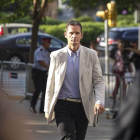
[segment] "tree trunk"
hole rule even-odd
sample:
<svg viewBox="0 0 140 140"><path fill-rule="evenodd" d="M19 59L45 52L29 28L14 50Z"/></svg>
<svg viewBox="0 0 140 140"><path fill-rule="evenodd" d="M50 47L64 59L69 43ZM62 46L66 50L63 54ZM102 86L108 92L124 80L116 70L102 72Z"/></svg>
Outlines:
<svg viewBox="0 0 140 140"><path fill-rule="evenodd" d="M30 51L29 62L29 63L33 63L34 55L34 53L37 48L37 44L38 32L39 27L40 23L40 21L36 20L34 20L33 23L32 32L32 36L31 41L32 39L31 44Z"/></svg>

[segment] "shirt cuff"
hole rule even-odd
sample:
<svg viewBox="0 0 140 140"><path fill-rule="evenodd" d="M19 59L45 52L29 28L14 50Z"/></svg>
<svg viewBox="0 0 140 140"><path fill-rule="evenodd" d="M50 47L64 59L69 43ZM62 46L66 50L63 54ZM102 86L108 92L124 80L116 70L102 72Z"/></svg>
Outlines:
<svg viewBox="0 0 140 140"><path fill-rule="evenodd" d="M98 99L98 102L97 100L95 104L101 104L103 106L105 105L100 101Z"/></svg>

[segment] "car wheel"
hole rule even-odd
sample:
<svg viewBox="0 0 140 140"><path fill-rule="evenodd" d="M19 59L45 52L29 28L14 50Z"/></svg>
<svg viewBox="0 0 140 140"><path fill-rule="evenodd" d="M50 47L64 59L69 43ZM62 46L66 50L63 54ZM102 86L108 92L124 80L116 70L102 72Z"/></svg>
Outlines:
<svg viewBox="0 0 140 140"><path fill-rule="evenodd" d="M16 55L12 55L14 56L10 57L9 61L17 62L21 62L22 61L20 56ZM10 63L10 68L15 70L20 68L20 64L16 63Z"/></svg>

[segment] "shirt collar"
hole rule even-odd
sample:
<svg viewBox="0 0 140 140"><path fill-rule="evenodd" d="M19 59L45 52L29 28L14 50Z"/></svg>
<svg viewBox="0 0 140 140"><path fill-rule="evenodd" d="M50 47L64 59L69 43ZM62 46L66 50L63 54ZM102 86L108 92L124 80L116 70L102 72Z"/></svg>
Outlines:
<svg viewBox="0 0 140 140"><path fill-rule="evenodd" d="M71 57L72 56L72 52L73 53L69 48L67 45L68 53ZM80 48L79 46L79 49L75 52L77 57L78 56L79 56L81 46Z"/></svg>

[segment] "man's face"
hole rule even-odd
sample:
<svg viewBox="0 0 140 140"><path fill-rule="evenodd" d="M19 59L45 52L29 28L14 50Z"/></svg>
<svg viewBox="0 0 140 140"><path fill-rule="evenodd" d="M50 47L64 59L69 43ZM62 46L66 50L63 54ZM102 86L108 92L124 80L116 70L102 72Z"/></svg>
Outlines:
<svg viewBox="0 0 140 140"><path fill-rule="evenodd" d="M45 49L48 49L50 45L50 43L46 41L46 43L45 41L43 45Z"/></svg>
<svg viewBox="0 0 140 140"><path fill-rule="evenodd" d="M68 46L77 47L79 48L80 44L80 40L82 39L83 35L81 32L80 26L76 25L77 26L73 26L69 25L67 28L67 30L64 35L66 36L64 37L66 37L68 42Z"/></svg>
<svg viewBox="0 0 140 140"><path fill-rule="evenodd" d="M123 44L122 43L118 43L118 49L123 49Z"/></svg>

